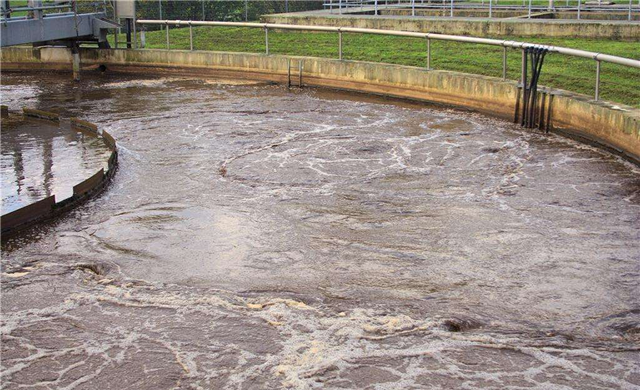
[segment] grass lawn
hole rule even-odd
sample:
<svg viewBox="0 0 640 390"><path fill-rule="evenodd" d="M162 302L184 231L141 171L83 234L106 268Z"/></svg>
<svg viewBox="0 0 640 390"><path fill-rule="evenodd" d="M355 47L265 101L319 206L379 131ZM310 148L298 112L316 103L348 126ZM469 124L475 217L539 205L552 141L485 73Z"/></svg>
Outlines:
<svg viewBox="0 0 640 390"><path fill-rule="evenodd" d="M343 59L369 61L415 66L426 66L426 44L425 39L359 34L343 34ZM502 77L502 48L490 46L431 40L432 53L431 68ZM569 57L557 54L550 54L546 58L539 84L590 95L594 92L596 62L592 60ZM264 31L260 29L223 27L194 27L194 50L205 50L260 53L265 51ZM338 58L338 36L334 33L283 31L269 31L270 54L279 54ZM601 69L601 98L640 108L640 70L603 62ZM640 45L636 42L622 42L614 40L600 40L557 38L534 38L508 37L507 39L583 49L631 58L640 59ZM170 29L171 49L189 49L189 28L174 28ZM508 79L518 79L520 74L521 56L520 51L510 49L508 53ZM146 48L166 49L165 31L146 32ZM118 40L124 43L124 35Z"/></svg>

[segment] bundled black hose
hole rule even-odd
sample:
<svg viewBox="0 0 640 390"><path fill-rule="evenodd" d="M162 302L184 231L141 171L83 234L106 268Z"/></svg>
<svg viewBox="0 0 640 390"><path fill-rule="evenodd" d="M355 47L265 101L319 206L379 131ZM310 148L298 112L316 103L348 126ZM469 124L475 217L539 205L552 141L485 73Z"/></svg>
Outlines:
<svg viewBox="0 0 640 390"><path fill-rule="evenodd" d="M537 86L545 56L548 51L545 47L525 47L525 59L523 79L523 100L521 121L521 125L526 128L535 128L538 115L536 110L537 94L538 96ZM528 81L528 72L529 62L531 67L531 77Z"/></svg>

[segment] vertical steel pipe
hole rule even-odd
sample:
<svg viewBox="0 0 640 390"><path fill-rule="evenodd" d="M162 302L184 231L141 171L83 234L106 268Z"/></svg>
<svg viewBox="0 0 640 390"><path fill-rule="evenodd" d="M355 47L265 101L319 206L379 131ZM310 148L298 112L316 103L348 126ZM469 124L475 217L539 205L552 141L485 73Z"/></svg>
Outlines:
<svg viewBox="0 0 640 390"><path fill-rule="evenodd" d="M526 79L525 81L526 73L526 56L527 54L524 48L522 49L521 66L521 81L523 89L526 88L525 85Z"/></svg>
<svg viewBox="0 0 640 390"><path fill-rule="evenodd" d="M492 18L492 0L489 0L489 18Z"/></svg>
<svg viewBox="0 0 640 390"><path fill-rule="evenodd" d="M193 28L191 22L192 21L189 21L189 25L190 43L190 50L192 51L194 50L193 39Z"/></svg>
<svg viewBox="0 0 640 390"><path fill-rule="evenodd" d="M507 47L505 46L503 47L502 62L502 74L503 80L506 80L507 78Z"/></svg>
<svg viewBox="0 0 640 390"><path fill-rule="evenodd" d="M343 36L341 31L338 32L339 36L339 60L342 60L343 58Z"/></svg>
<svg viewBox="0 0 640 390"><path fill-rule="evenodd" d="M136 49L138 48L137 39L137 33L136 22L135 17L132 21L133 35L133 48Z"/></svg>
<svg viewBox="0 0 640 390"><path fill-rule="evenodd" d="M599 100L600 90L600 81L601 65L601 61L597 60L596 61L596 74L595 93L595 100L597 101Z"/></svg>
<svg viewBox="0 0 640 390"><path fill-rule="evenodd" d="M268 29L269 28L265 27L265 49L266 55L269 55L269 40Z"/></svg>
<svg viewBox="0 0 640 390"><path fill-rule="evenodd" d="M431 39L429 38L427 38L427 70L431 70Z"/></svg>
<svg viewBox="0 0 640 390"><path fill-rule="evenodd" d="M454 0L451 0L450 15L450 17L453 17L454 13Z"/></svg>
<svg viewBox="0 0 640 390"><path fill-rule="evenodd" d="M166 40L167 50L171 49L170 48L169 28L169 26L168 22L167 20L166 27Z"/></svg>
<svg viewBox="0 0 640 390"><path fill-rule="evenodd" d="M532 9L532 0L529 0L528 7L528 19L532 18L531 17Z"/></svg>
<svg viewBox="0 0 640 390"><path fill-rule="evenodd" d="M581 0L578 0L577 18L579 21L581 18Z"/></svg>

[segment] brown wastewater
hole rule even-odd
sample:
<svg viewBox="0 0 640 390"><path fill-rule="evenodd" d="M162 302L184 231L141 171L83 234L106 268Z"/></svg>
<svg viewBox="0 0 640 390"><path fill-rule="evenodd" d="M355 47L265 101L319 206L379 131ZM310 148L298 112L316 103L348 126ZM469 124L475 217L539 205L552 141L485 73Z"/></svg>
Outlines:
<svg viewBox="0 0 640 390"><path fill-rule="evenodd" d="M68 74L2 73L2 104L52 111L93 122L118 139L119 170L105 192L66 215L6 240L2 245L1 388L90 389L639 389L640 385L640 169L616 156L583 144L475 113L355 94L236 81L125 75L83 75L83 82L74 83ZM3 165L3 202L6 175L11 175L12 165Z"/></svg>

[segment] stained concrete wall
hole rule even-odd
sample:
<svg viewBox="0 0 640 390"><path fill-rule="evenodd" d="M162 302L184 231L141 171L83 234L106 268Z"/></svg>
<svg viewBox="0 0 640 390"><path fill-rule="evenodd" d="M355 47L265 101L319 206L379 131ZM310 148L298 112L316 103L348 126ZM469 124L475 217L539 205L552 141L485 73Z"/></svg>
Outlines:
<svg viewBox="0 0 640 390"><path fill-rule="evenodd" d="M591 12L582 10L580 19L606 21L611 20L628 21L628 11L604 12ZM533 10L532 18L539 19L564 19L568 20L577 19L577 11L567 12L550 12L543 10ZM492 16L495 18L509 18L522 17L527 18L528 14L528 10L524 9L518 10L510 10L492 9ZM485 9L454 9L454 17L489 17L489 11L486 7ZM443 9L429 9L425 10L415 9L415 15L421 17L450 17L450 9L445 8ZM412 16L412 9L393 9L379 9L379 15L388 16ZM636 21L640 21L640 13L634 9L632 13L632 20Z"/></svg>
<svg viewBox="0 0 640 390"><path fill-rule="evenodd" d="M446 18L383 17L369 16L341 15L319 16L306 14L298 15L277 14L264 16L260 19L266 23L343 27L395 30L415 32L428 32L455 35L509 37L507 36L538 37L574 37L623 40L628 41L640 41L640 26L637 22L617 21L557 20L520 19Z"/></svg>
<svg viewBox="0 0 640 390"><path fill-rule="evenodd" d="M239 53L167 50L106 50L86 49L81 52L84 67L104 65L112 71L169 74L191 74L201 76L237 77L286 83L289 58L304 61L303 84L372 93L454 106L478 111L510 120L514 119L519 90L516 82L489 77L420 68L386 64L328 59ZM553 90L553 99L547 99L547 110L551 114L549 125L550 129L601 145L618 152L635 161L640 163L640 110L627 106L605 102L595 102L589 97L568 92ZM67 49L44 49L37 51L30 49L12 48L2 50L3 70L22 69L70 69L71 55Z"/></svg>

